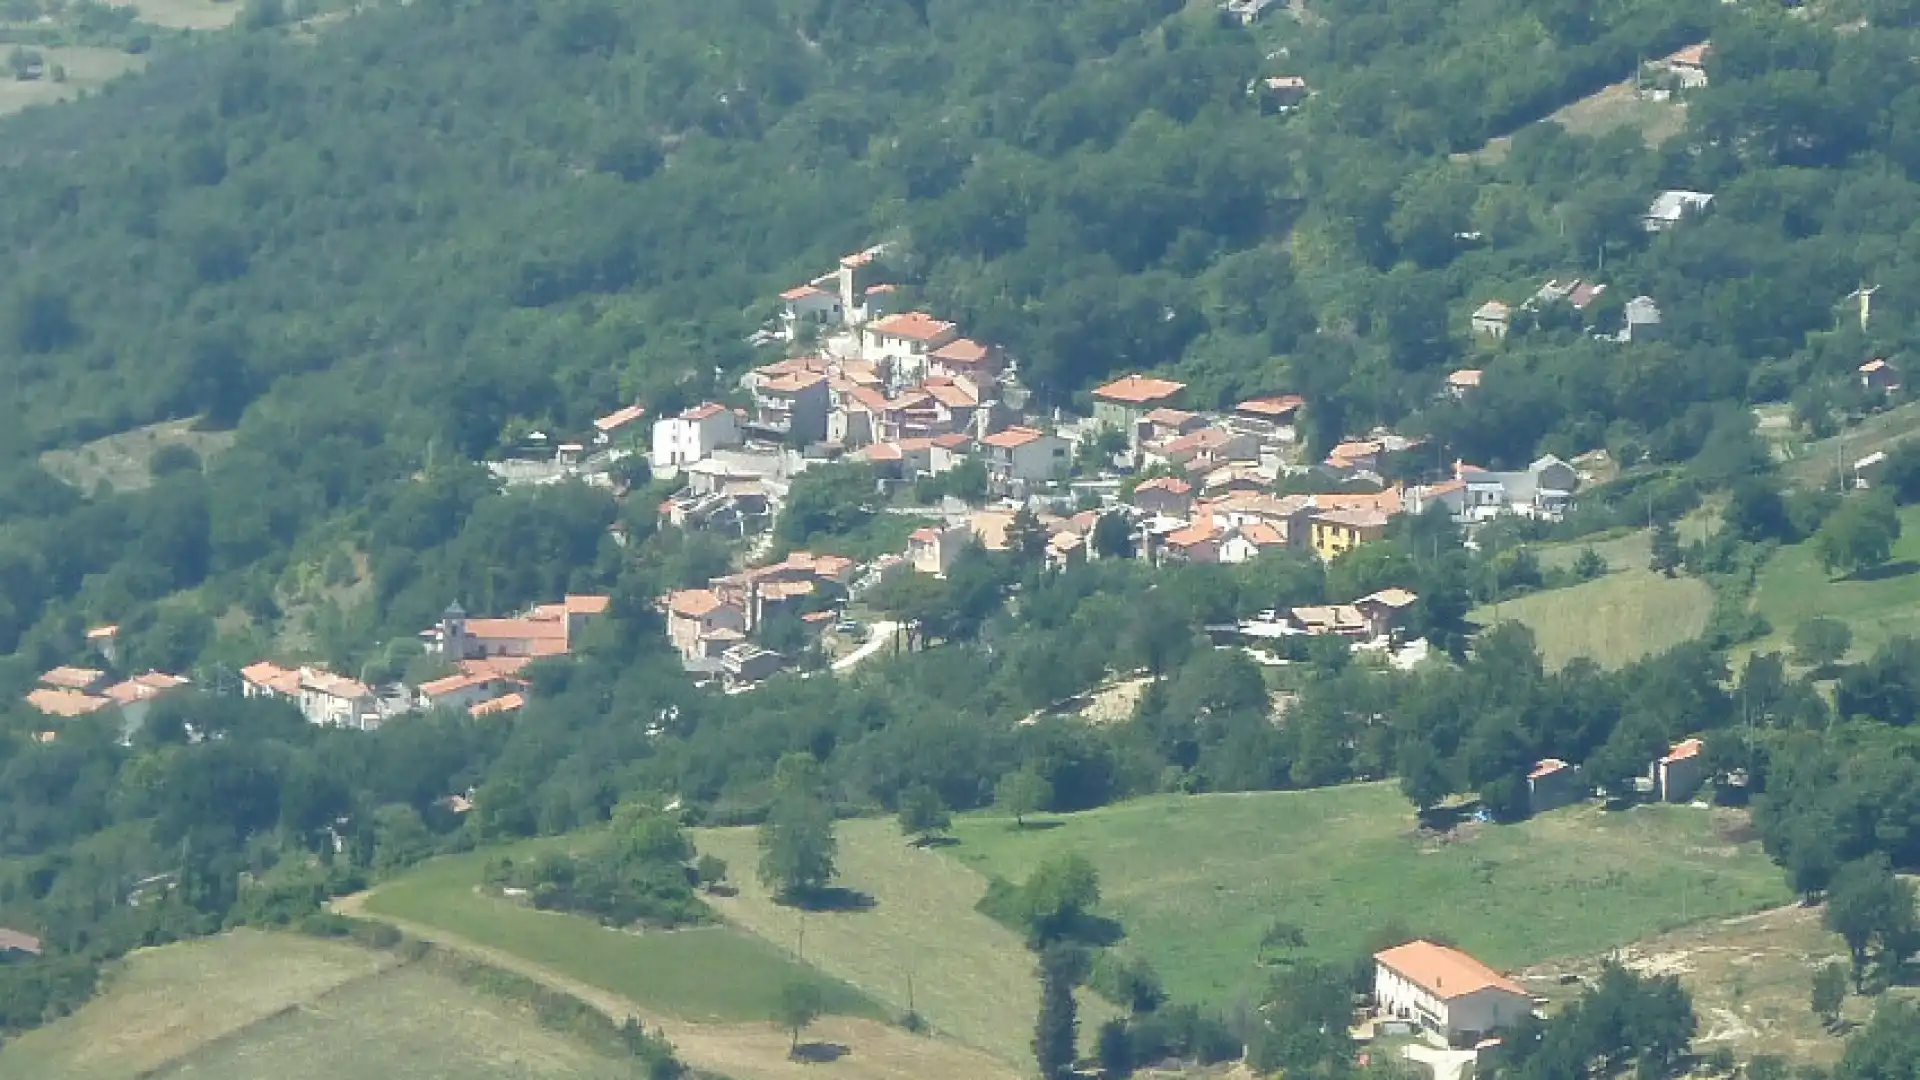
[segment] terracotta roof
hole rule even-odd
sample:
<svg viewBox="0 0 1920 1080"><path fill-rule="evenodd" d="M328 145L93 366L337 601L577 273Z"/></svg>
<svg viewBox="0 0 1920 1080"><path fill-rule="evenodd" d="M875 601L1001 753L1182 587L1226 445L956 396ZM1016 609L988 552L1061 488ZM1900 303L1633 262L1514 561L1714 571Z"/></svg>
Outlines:
<svg viewBox="0 0 1920 1080"><path fill-rule="evenodd" d="M1159 452L1169 457L1190 453L1196 454L1222 447L1237 438L1233 433L1217 427L1207 427L1175 438L1167 442L1159 448Z"/></svg>
<svg viewBox="0 0 1920 1080"><path fill-rule="evenodd" d="M681 420L698 421L712 418L726 412L726 406L717 403L708 402L687 409L678 415Z"/></svg>
<svg viewBox="0 0 1920 1080"><path fill-rule="evenodd" d="M903 459L903 451L897 444L889 443L875 443L861 450L861 454L867 461L899 461Z"/></svg>
<svg viewBox="0 0 1920 1080"><path fill-rule="evenodd" d="M1527 780L1539 780L1569 768L1568 763L1562 760L1553 758L1541 759L1527 775Z"/></svg>
<svg viewBox="0 0 1920 1080"><path fill-rule="evenodd" d="M1376 961L1441 1000L1453 1000L1490 988L1522 996L1529 996L1523 988L1467 954L1422 939L1374 954Z"/></svg>
<svg viewBox="0 0 1920 1080"><path fill-rule="evenodd" d="M525 696L517 691L498 698L475 704L469 710L470 715L476 718L510 712L517 711L525 705Z"/></svg>
<svg viewBox="0 0 1920 1080"><path fill-rule="evenodd" d="M1483 371L1477 369L1462 369L1451 372L1447 377L1447 383L1451 386L1463 388L1472 388L1480 386Z"/></svg>
<svg viewBox="0 0 1920 1080"><path fill-rule="evenodd" d="M941 535L940 530L928 526L916 529L909 535L909 542L923 544L931 544L937 542Z"/></svg>
<svg viewBox="0 0 1920 1080"><path fill-rule="evenodd" d="M1031 428L1021 427L1013 427L984 437L979 441L984 445L997 448L1012 449L1028 445L1044 436L1043 432Z"/></svg>
<svg viewBox="0 0 1920 1080"><path fill-rule="evenodd" d="M906 312L888 316L872 324L869 328L877 334L917 341L929 341L944 336L955 329L955 324L936 319L923 312Z"/></svg>
<svg viewBox="0 0 1920 1080"><path fill-rule="evenodd" d="M1328 493L1311 496L1316 509L1330 511L1373 510L1388 514L1400 513L1404 507L1403 493L1397 488L1389 488L1376 493Z"/></svg>
<svg viewBox="0 0 1920 1080"><path fill-rule="evenodd" d="M180 676L154 671L133 677L104 690L103 694L117 704L125 705L152 698L160 694L189 684L190 680Z"/></svg>
<svg viewBox="0 0 1920 1080"><path fill-rule="evenodd" d="M1245 539L1256 547L1284 546L1285 541L1277 528L1265 522L1256 521L1239 527L1237 531Z"/></svg>
<svg viewBox="0 0 1920 1080"><path fill-rule="evenodd" d="M880 283L868 287L865 291L866 296L886 295L897 291L897 285L890 283Z"/></svg>
<svg viewBox="0 0 1920 1080"><path fill-rule="evenodd" d="M973 441L969 436L955 432L932 437L930 441L932 445L951 451L964 451L971 447Z"/></svg>
<svg viewBox="0 0 1920 1080"><path fill-rule="evenodd" d="M851 268L867 265L884 252L884 245L876 245L867 249L842 257L839 261L841 266Z"/></svg>
<svg viewBox="0 0 1920 1080"><path fill-rule="evenodd" d="M346 699L357 699L371 696L372 691L364 684L356 680L321 669L303 667L300 672L301 689L332 697Z"/></svg>
<svg viewBox="0 0 1920 1080"><path fill-rule="evenodd" d="M801 615L801 622L811 625L819 625L836 621L839 617L837 613L832 611L817 611Z"/></svg>
<svg viewBox="0 0 1920 1080"><path fill-rule="evenodd" d="M1142 404L1169 399L1184 390L1186 384L1137 374L1128 375L1093 391L1093 397L1132 404Z"/></svg>
<svg viewBox="0 0 1920 1080"><path fill-rule="evenodd" d="M789 289L781 293L780 297L783 301L792 302L808 298L816 295L821 296L827 295L824 291L811 284L806 284Z"/></svg>
<svg viewBox="0 0 1920 1080"><path fill-rule="evenodd" d="M478 639L505 640L526 640L531 641L557 639L563 642L567 635L567 627L564 619L544 618L489 618L466 620L465 631L468 636Z"/></svg>
<svg viewBox="0 0 1920 1080"><path fill-rule="evenodd" d="M1163 406L1153 409L1141 418L1158 426L1181 427L1197 418L1199 414Z"/></svg>
<svg viewBox="0 0 1920 1080"><path fill-rule="evenodd" d="M601 432L608 433L641 419L647 410L643 407L635 403L595 420L594 425Z"/></svg>
<svg viewBox="0 0 1920 1080"><path fill-rule="evenodd" d="M1861 365L1858 370L1862 373L1872 373L1887 369L1892 366L1884 359L1874 359Z"/></svg>
<svg viewBox="0 0 1920 1080"><path fill-rule="evenodd" d="M1666 58L1668 63L1683 66L1702 67L1711 47L1710 42L1701 42L1678 50Z"/></svg>
<svg viewBox="0 0 1920 1080"><path fill-rule="evenodd" d="M1062 531L1051 536L1047 545L1049 549L1062 554L1069 553L1084 546L1085 540L1083 536L1075 532Z"/></svg>
<svg viewBox="0 0 1920 1080"><path fill-rule="evenodd" d="M472 658L458 661L457 666L462 672L487 678L508 678L514 676L529 664L533 658L524 656L497 656L488 658Z"/></svg>
<svg viewBox="0 0 1920 1080"><path fill-rule="evenodd" d="M10 928L0 928L0 952L14 951L37 955L42 952L42 943L39 938Z"/></svg>
<svg viewBox="0 0 1920 1080"><path fill-rule="evenodd" d="M111 639L117 636L119 629L117 625L105 625L91 628L86 631L86 640L93 641Z"/></svg>
<svg viewBox="0 0 1920 1080"><path fill-rule="evenodd" d="M300 672L283 668L268 661L260 661L242 668L240 672L243 680L266 688L280 694L296 694L300 688Z"/></svg>
<svg viewBox="0 0 1920 1080"><path fill-rule="evenodd" d="M854 404L872 413L884 413L888 407L886 397L877 390L866 386L856 386L848 391L847 396Z"/></svg>
<svg viewBox="0 0 1920 1080"><path fill-rule="evenodd" d="M1356 604L1372 602L1391 608L1404 608L1418 601L1417 594L1403 588L1393 587L1378 591L1355 601Z"/></svg>
<svg viewBox="0 0 1920 1080"><path fill-rule="evenodd" d="M1503 320L1509 317L1511 310L1507 304L1497 300L1489 300L1473 312L1473 319L1490 319Z"/></svg>
<svg viewBox="0 0 1920 1080"><path fill-rule="evenodd" d="M1194 524L1166 536L1166 543L1171 546L1180 547L1189 547L1216 539L1219 535L1219 531L1209 524Z"/></svg>
<svg viewBox="0 0 1920 1080"><path fill-rule="evenodd" d="M26 702L45 715L63 718L70 718L89 714L111 704L109 699L62 688L58 689L38 688L26 695Z"/></svg>
<svg viewBox="0 0 1920 1080"><path fill-rule="evenodd" d="M798 393L826 382L826 376L812 372L791 372L776 376L761 383L759 388L770 393Z"/></svg>
<svg viewBox="0 0 1920 1080"><path fill-rule="evenodd" d="M1242 401L1233 407L1235 412L1275 419L1279 419L1289 416L1300 409L1306 403L1302 397L1295 395L1279 395Z"/></svg>
<svg viewBox="0 0 1920 1080"><path fill-rule="evenodd" d="M1299 76L1272 76L1265 79L1265 85L1271 89L1305 89L1307 85L1306 80Z"/></svg>
<svg viewBox="0 0 1920 1080"><path fill-rule="evenodd" d="M417 689L420 695L431 698L439 697L482 685L492 680L486 675L465 671L423 683Z"/></svg>
<svg viewBox="0 0 1920 1080"><path fill-rule="evenodd" d="M672 614L696 618L704 616L718 609L724 602L709 589L693 589L680 591L670 594L668 598L668 609Z"/></svg>
<svg viewBox="0 0 1920 1080"><path fill-rule="evenodd" d="M1313 521L1358 529L1377 528L1384 527L1390 521L1390 516L1382 511L1371 509L1336 509L1314 514Z"/></svg>
<svg viewBox="0 0 1920 1080"><path fill-rule="evenodd" d="M1169 477L1160 477L1141 482L1134 488L1136 495L1142 491L1164 491L1177 496L1189 495L1193 489L1193 485L1185 480Z"/></svg>
<svg viewBox="0 0 1920 1080"><path fill-rule="evenodd" d="M1382 443L1375 440L1355 440L1338 444L1328 452L1326 461L1332 462L1351 461L1359 458L1379 454L1383 449Z"/></svg>
<svg viewBox="0 0 1920 1080"><path fill-rule="evenodd" d="M978 363L987 359L989 354L987 348L968 338L955 339L941 346L931 354L932 358L959 363Z"/></svg>
<svg viewBox="0 0 1920 1080"><path fill-rule="evenodd" d="M978 405L978 398L963 387L950 383L939 384L929 383L926 391L936 401L949 408L971 408Z"/></svg>
<svg viewBox="0 0 1920 1080"><path fill-rule="evenodd" d="M98 683L104 676L104 672L96 669L67 666L58 666L40 675L40 682L48 686L73 690L83 690Z"/></svg>
<svg viewBox="0 0 1920 1080"><path fill-rule="evenodd" d="M1695 738L1689 738L1673 745L1668 753L1659 760L1663 763L1668 763L1690 759L1698 755L1705 748L1702 740Z"/></svg>
<svg viewBox="0 0 1920 1080"><path fill-rule="evenodd" d="M582 594L567 594L563 602L567 614L590 615L604 614L610 607L610 597L604 595Z"/></svg>

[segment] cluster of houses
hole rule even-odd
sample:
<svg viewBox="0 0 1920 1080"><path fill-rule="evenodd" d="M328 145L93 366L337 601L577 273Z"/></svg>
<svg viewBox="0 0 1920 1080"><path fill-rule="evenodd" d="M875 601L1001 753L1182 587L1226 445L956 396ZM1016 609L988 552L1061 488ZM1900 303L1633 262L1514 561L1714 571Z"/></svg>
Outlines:
<svg viewBox="0 0 1920 1080"><path fill-rule="evenodd" d="M665 619L667 636L688 671L700 677L716 679L730 687L752 686L783 669L788 658L752 640L774 620L791 617L807 635L819 635L839 619L834 608L851 587L858 564L843 557L795 551L776 563L715 577L704 588L677 590L657 601Z"/></svg>
<svg viewBox="0 0 1920 1080"><path fill-rule="evenodd" d="M426 653L443 661L447 674L415 684L381 689L317 665L283 666L265 659L239 669L236 689L245 697L286 700L311 723L370 731L395 716L419 710L458 708L479 716L512 712L524 706L527 683L522 669L536 659L568 654L589 621L608 610L608 596L568 595L561 602L538 605L514 618L469 618L457 603L450 606L437 623L419 634ZM40 685L26 695L27 703L50 719L70 719L116 708L126 739L143 724L153 701L193 684L187 677L154 671L117 679L98 669L62 665L41 675ZM104 661L113 662L116 627L100 627L89 632L89 642ZM42 741L55 741L57 731L41 733Z"/></svg>

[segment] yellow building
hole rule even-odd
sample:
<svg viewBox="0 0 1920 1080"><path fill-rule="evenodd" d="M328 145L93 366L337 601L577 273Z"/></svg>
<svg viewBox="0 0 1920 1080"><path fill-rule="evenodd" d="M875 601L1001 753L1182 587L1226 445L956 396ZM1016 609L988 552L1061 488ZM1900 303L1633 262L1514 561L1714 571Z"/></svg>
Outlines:
<svg viewBox="0 0 1920 1080"><path fill-rule="evenodd" d="M1390 518L1385 512L1373 509L1325 510L1310 517L1310 544L1317 555L1324 561L1330 561L1354 547L1383 538Z"/></svg>

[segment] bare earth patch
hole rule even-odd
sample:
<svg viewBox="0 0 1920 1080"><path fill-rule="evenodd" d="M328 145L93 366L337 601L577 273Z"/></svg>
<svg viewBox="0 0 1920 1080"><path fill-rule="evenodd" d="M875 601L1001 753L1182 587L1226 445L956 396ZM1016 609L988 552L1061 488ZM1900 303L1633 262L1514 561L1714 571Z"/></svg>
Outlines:
<svg viewBox="0 0 1920 1080"><path fill-rule="evenodd" d="M74 448L48 451L40 455L40 463L47 472L84 493L93 493L103 480L116 491L139 490L151 485L150 462L161 448L174 445L186 446L206 460L229 447L235 439L233 431L196 432L193 420L174 420L142 427L97 439Z"/></svg>
<svg viewBox="0 0 1920 1080"><path fill-rule="evenodd" d="M147 58L115 49L87 46L37 47L45 62L45 73L38 79L23 81L0 75L0 115L16 113L34 105L49 104L74 98L86 91L97 89L118 76L144 67ZM52 74L55 66L64 68L65 81L55 81Z"/></svg>
<svg viewBox="0 0 1920 1080"><path fill-rule="evenodd" d="M231 24L241 12L243 5L239 0L135 0L131 4L121 0L106 0L109 4L134 8L141 21L158 26L176 29L199 30L221 29Z"/></svg>

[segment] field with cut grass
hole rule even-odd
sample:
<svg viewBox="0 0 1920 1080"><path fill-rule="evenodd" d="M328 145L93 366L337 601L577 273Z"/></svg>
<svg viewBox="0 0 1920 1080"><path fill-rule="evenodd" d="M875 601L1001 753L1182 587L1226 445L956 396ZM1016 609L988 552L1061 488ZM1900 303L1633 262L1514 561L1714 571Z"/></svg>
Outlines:
<svg viewBox="0 0 1920 1080"><path fill-rule="evenodd" d="M646 1010L694 1021L766 1021L777 1016L781 989L790 978L817 978L830 1013L876 1018L886 1015L875 1003L842 982L816 975L764 940L723 926L645 933L605 928L588 919L536 910L513 901L484 895L478 889L488 854L442 858L366 896L363 912L439 929L479 945L499 949L624 997Z"/></svg>
<svg viewBox="0 0 1920 1080"><path fill-rule="evenodd" d="M158 26L176 29L199 30L220 29L232 23L244 7L240 0L134 0L130 4L124 0L107 0L117 6L130 6L134 8L140 21Z"/></svg>
<svg viewBox="0 0 1920 1080"><path fill-rule="evenodd" d="M1518 621L1530 627L1548 666L1556 668L1581 655L1613 669L1698 637L1706 627L1712 604L1712 592L1704 582L1685 576L1668 578L1646 569L1644 534L1635 534L1610 544L1617 552L1636 547L1641 557L1636 563L1609 557L1610 571L1598 579L1565 588L1549 590L1473 610L1468 618L1484 628L1502 621Z"/></svg>
<svg viewBox="0 0 1920 1080"><path fill-rule="evenodd" d="M1854 637L1850 660L1862 659L1889 638L1899 634L1920 635L1920 506L1901 510L1902 536L1894 546L1892 562L1872 572L1835 580L1822 568L1810 542L1779 549L1763 568L1752 602L1773 628L1771 635L1749 646L1755 651L1789 650L1793 630L1802 622L1815 617L1837 618L1852 627Z"/></svg>
<svg viewBox="0 0 1920 1080"><path fill-rule="evenodd" d="M194 420L175 420L143 427L97 439L71 449L51 450L40 455L40 465L50 474L85 493L92 493L103 481L117 491L139 490L151 484L150 462L162 447L177 445L186 447L206 459L229 447L235 438L232 431L204 432L194 430Z"/></svg>
<svg viewBox="0 0 1920 1080"><path fill-rule="evenodd" d="M1829 438L1808 443L1786 441L1776 446L1776 453L1786 461L1783 470L1788 480L1803 487L1816 486L1827 481L1840 468L1850 468L1852 464L1876 452L1889 450L1898 443L1920 433L1920 402L1911 402L1868 415L1858 423Z"/></svg>
<svg viewBox="0 0 1920 1080"><path fill-rule="evenodd" d="M1025 1063L1039 992L1032 958L1016 935L973 909L984 890L986 879L936 850L908 846L891 819L846 820L838 826L840 885L872 899L870 908L806 914L775 905L751 874L758 856L754 829L702 830L694 836L700 849L724 857L743 882L739 897L714 901L728 919L788 949L803 948L807 960L903 1014L911 1004L937 1031L1014 1063Z"/></svg>
<svg viewBox="0 0 1920 1080"><path fill-rule="evenodd" d="M1050 855L1077 851L1100 869L1105 910L1126 927L1126 946L1153 960L1176 998L1222 1005L1263 977L1254 960L1261 935L1276 918L1302 926L1314 956L1349 960L1369 934L1396 920L1414 932L1444 934L1493 965L1512 969L1552 957L1586 955L1626 944L1697 919L1755 910L1787 899L1783 876L1744 835L1744 818L1736 813L1654 805L1612 815L1590 807L1570 808L1515 826L1465 825L1444 837L1416 832L1413 811L1392 784L1372 784L1304 792L1152 798L1057 819L1057 827L1016 830L1001 818L969 817L957 825L958 844L944 853L980 870L1018 880Z"/></svg>
<svg viewBox="0 0 1920 1080"><path fill-rule="evenodd" d="M146 56L128 54L120 49L90 46L50 46L36 48L45 61L45 73L37 79L23 81L0 75L0 115L15 113L35 105L50 104L71 99L86 91L96 90L119 76L145 67ZM52 75L56 65L64 70L64 81L56 81Z"/></svg>
<svg viewBox="0 0 1920 1080"><path fill-rule="evenodd" d="M525 1007L471 989L424 966L403 966L390 954L292 935L245 932L135 953L104 994L73 1015L22 1037L0 1050L0 1076L9 1080L295 1080L326 1080L346 1076L404 1080L625 1080L633 1067L541 1026Z"/></svg>

